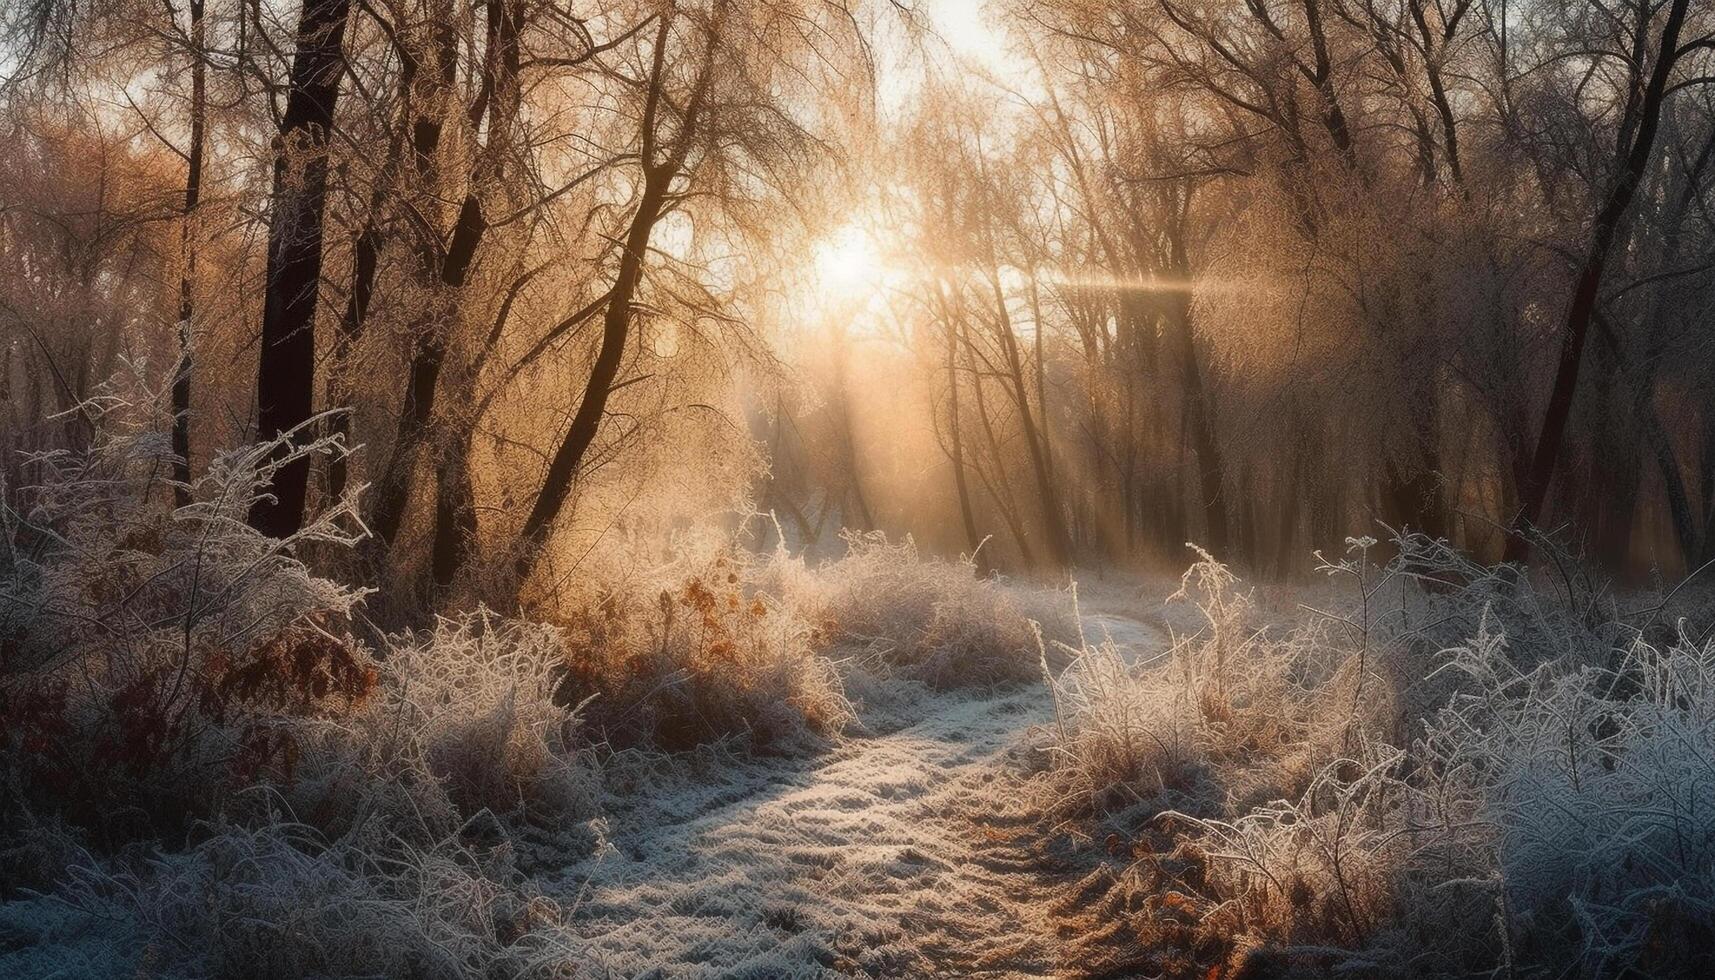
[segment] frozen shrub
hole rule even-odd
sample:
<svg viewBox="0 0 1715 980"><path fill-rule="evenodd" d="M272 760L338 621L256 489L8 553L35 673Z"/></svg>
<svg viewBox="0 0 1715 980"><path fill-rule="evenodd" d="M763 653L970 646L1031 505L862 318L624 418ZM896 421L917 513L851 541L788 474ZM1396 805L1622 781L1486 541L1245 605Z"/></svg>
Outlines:
<svg viewBox="0 0 1715 980"><path fill-rule="evenodd" d="M574 707L556 698L566 651L563 634L554 627L507 619L481 608L468 614L439 618L432 629L390 638L374 695L360 708L340 717L301 722L293 729L300 749L295 769L270 773L298 816L327 832L345 832L371 817L380 818L388 831L419 841L437 839L485 811L512 824L568 825L597 816L599 791L595 764L580 738L580 720Z"/></svg>
<svg viewBox="0 0 1715 980"><path fill-rule="evenodd" d="M1469 795L1459 791L1447 797L1424 791L1405 775L1410 762L1405 751L1364 738L1349 756L1325 763L1300 797L1258 805L1232 819L1201 818L1182 813L1162 813L1158 824L1174 829L1181 878L1196 880L1184 899L1204 922L1200 939L1209 947L1223 949L1229 965L1273 959L1302 968L1337 964L1345 970L1395 972L1417 959L1417 970L1427 972L1429 963L1457 974L1492 959L1493 891L1482 877L1483 835Z"/></svg>
<svg viewBox="0 0 1715 980"><path fill-rule="evenodd" d="M1365 656L1365 669L1380 674L1398 695L1398 716L1391 736L1403 744L1411 739L1410 727L1438 709L1451 695L1457 678L1437 670L1446 649L1466 642L1487 625L1509 636L1508 654L1524 669L1549 661L1579 665L1608 665L1629 639L1630 628L1619 615L1607 586L1554 540L1540 540L1537 549L1548 556L1551 574L1532 576L1516 565L1481 565L1443 541L1420 534L1397 534L1386 528L1388 560L1378 563L1372 556L1379 542L1368 536L1348 539L1347 554L1334 560L1317 553L1317 569L1327 577L1331 591L1327 604L1303 601L1297 608L1331 627L1332 639Z"/></svg>
<svg viewBox="0 0 1715 980"><path fill-rule="evenodd" d="M478 851L449 840L422 847L404 847L384 856L347 842L328 842L307 828L277 823L255 831L213 826L204 840L183 853L155 856L133 870L92 863L74 868L56 898L117 935L111 944L129 958L124 970L155 976L287 978L407 976L453 980L473 976L570 977L579 958L559 905L533 892L513 869L505 847Z"/></svg>
<svg viewBox="0 0 1715 980"><path fill-rule="evenodd" d="M1517 667L1499 630L1486 623L1471 642L1451 650L1444 670L1462 675L1470 682L1428 725L1421 749L1434 770L1465 775L1493 838L1493 859L1504 893L1514 955L1592 977L1639 971L1647 975L1688 974L1708 969L1715 928L1715 644L1700 645L1683 635L1665 651L1636 639L1616 669L1548 662L1527 671Z"/></svg>
<svg viewBox="0 0 1715 980"><path fill-rule="evenodd" d="M892 544L881 533L846 533L847 555L814 568L782 568L776 572L784 598L821 624L829 643L861 652L865 660L883 668L899 669L938 686L1015 681L1031 678L1036 671L1037 645L1031 621L1038 620L1054 637L1069 638L1075 632L1068 606L1057 593L1028 594L979 576L971 562L922 558L910 538Z"/></svg>
<svg viewBox="0 0 1715 980"><path fill-rule="evenodd" d="M567 651L561 631L476 610L386 640L387 656L376 659L350 628L363 593L310 573L304 555L351 546L358 526L349 500L325 509L285 541L266 538L246 525L246 514L280 460L273 442L218 455L176 508L161 477L172 470L151 394L117 386L84 408L95 424L87 447L32 458L40 482L9 495L0 553L0 828L0 860L9 888L30 887L84 912L114 940L88 964L119 954L125 973L171 976L562 976L576 963L556 906L526 890L516 869L525 845L548 836L558 860L599 839L598 782L590 755L581 745L576 707L558 698ZM320 439L285 457L340 450ZM150 839L191 844L166 853Z"/></svg>
<svg viewBox="0 0 1715 980"><path fill-rule="evenodd" d="M92 419L93 435L85 449L39 453L26 464L40 480L15 492L0 514L0 715L0 765L25 798L90 823L176 821L187 813L206 811L267 767L291 768L297 748L282 720L350 712L370 698L376 679L375 662L349 631L350 615L362 592L311 574L297 555L316 545L342 547L354 540L340 525L352 515L349 501L327 508L288 540L269 539L249 528L244 517L271 473L289 460L338 448L323 439L273 459L278 443L266 443L219 455L189 490L193 501L181 507L164 506L170 457L147 409L157 396L117 384L80 409Z"/></svg>
<svg viewBox="0 0 1715 980"><path fill-rule="evenodd" d="M1072 661L1056 675L1044 654L1041 666L1055 704L1056 723L1047 746L1066 802L1089 801L1102 812L1142 803L1145 809L1176 805L1220 813L1242 802L1301 790L1316 768L1315 756L1338 741L1359 707L1366 718L1386 699L1378 689L1363 705L1354 705L1355 664L1344 651L1329 648L1325 626L1315 621L1284 630L1261 626L1253 600L1229 569L1198 548L1198 556L1169 600L1196 608L1202 627L1190 635L1176 636L1168 650L1141 662L1128 662L1110 641L1093 642L1080 634L1078 646L1060 645Z"/></svg>
<svg viewBox="0 0 1715 980"><path fill-rule="evenodd" d="M685 556L641 579L605 589L564 620L568 635L561 700L587 703L586 715L592 726L618 742L648 741L662 748L680 749L729 735L748 734L758 745L785 744L805 734L835 734L852 716L833 665L817 653L817 629L790 603L755 586L762 573L742 551L724 546L708 556Z"/></svg>
<svg viewBox="0 0 1715 980"><path fill-rule="evenodd" d="M1304 603L1300 624L1267 629L1244 626L1251 612L1228 575L1205 555L1184 581L1207 624L1154 663L1126 664L1109 647L1084 645L1071 667L1052 680L1058 719L1049 744L1060 782L1107 805L1111 852L1133 859L1095 884L1106 921L1082 912L1089 936L1124 936L1132 967L1172 973L1257 969L1267 972L1467 975L1505 969L1521 975L1695 975L1708 970L1715 913L1715 647L1685 637L1660 647L1592 600L1601 590L1541 587L1515 569L1484 569L1415 537L1399 541L1392 561L1370 566L1368 539L1322 569L1351 585L1346 602ZM1469 626L1467 637L1426 654L1425 645Z"/></svg>
<svg viewBox="0 0 1715 980"><path fill-rule="evenodd" d="M1048 747L1067 802L1089 802L1102 811L1145 799L1158 800L1192 788L1205 761L1191 721L1192 700L1158 662L1142 666L1127 662L1110 638L1092 644L1086 637L1073 649L1073 662L1056 677L1049 664L1045 645L1040 665L1054 702L1055 724Z"/></svg>

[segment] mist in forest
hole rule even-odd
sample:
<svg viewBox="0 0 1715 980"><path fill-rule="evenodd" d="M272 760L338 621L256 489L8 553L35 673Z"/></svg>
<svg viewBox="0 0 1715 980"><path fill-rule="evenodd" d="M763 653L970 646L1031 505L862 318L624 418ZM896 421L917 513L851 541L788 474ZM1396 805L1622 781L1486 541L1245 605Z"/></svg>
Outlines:
<svg viewBox="0 0 1715 980"><path fill-rule="evenodd" d="M1705 975L1715 917L1715 165L1715 6L1682 0L22 0L0 4L0 975L211 977Z"/></svg>

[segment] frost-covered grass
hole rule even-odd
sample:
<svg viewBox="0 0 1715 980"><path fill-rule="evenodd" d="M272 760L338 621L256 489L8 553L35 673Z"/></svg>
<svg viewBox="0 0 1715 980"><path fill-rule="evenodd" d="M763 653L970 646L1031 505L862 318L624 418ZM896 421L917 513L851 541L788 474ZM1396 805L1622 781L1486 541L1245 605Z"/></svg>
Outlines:
<svg viewBox="0 0 1715 980"><path fill-rule="evenodd" d="M1047 747L1060 778L1059 809L1111 812L1128 808L1157 809L1176 802L1194 807L1259 798L1294 790L1306 777L1306 756L1340 737L1342 712L1352 704L1334 695L1343 686L1350 692L1352 667L1330 652L1321 622L1283 631L1262 627L1255 599L1226 567L1202 552L1167 602L1193 608L1200 628L1188 634L1172 634L1167 648L1140 661L1128 659L1110 639L1081 635L1076 644L1046 644L1041 666L1054 700L1056 723ZM1046 655L1056 646L1073 659L1057 672ZM1358 708L1374 711L1368 698Z"/></svg>
<svg viewBox="0 0 1715 980"><path fill-rule="evenodd" d="M611 813L636 811L611 797L670 764L666 751L826 750L855 714L843 691L846 675L921 685L986 685L1033 676L1037 657L1032 618L1069 637L1061 596L1021 592L877 537L853 537L848 556L812 568L788 554L751 555L728 539L680 546L667 563L590 584L539 623L477 607L446 612L387 636L364 619L366 593L324 574L364 533L351 500L322 507L293 539L274 541L251 530L245 518L272 472L290 459L344 451L330 440L245 447L216 457L177 507L157 392L116 389L89 406L95 433L88 446L31 460L37 484L9 492L0 562L0 951L27 971L174 976L574 976L590 950L578 940L576 892L541 890L539 875L608 853Z"/></svg>
<svg viewBox="0 0 1715 980"><path fill-rule="evenodd" d="M556 857L588 851L601 840L599 774L575 706L557 697L564 674L564 636L553 627L505 619L483 610L438 619L427 629L386 638L381 656L358 636L362 592L313 573L305 556L354 543L355 509L346 501L324 509L290 540L269 540L244 521L269 473L291 458L340 450L325 439L289 452L278 442L222 453L174 507L165 440L149 410L159 395L116 387L84 408L95 428L88 446L30 459L39 482L8 494L0 553L0 887L7 952L25 946L26 971L165 976L562 975L567 951L555 905L537 897L515 868L525 848L549 837Z"/></svg>
<svg viewBox="0 0 1715 980"><path fill-rule="evenodd" d="M72 974L274 978L388 976L455 978L477 976L572 977L579 958L562 906L540 894L516 868L506 846L473 846L453 838L427 845L378 849L352 837L330 841L309 828L278 821L255 829L211 825L203 839L184 850L125 863L102 859L71 867L50 897L9 910L0 920L12 933L34 931L38 945L31 964L45 976L62 969Z"/></svg>
<svg viewBox="0 0 1715 980"><path fill-rule="evenodd" d="M1355 540L1347 557L1320 566L1345 591L1318 594L1285 623L1267 622L1231 573L1205 554L1188 572L1179 596L1200 608L1205 626L1153 661L1126 663L1109 645L1083 643L1070 667L1050 679L1058 719L1046 735L1059 807L1109 828L1118 865L1102 869L1101 903L1062 912L1081 923L1096 959L1168 973L1273 962L1273 971L1449 974L1504 970L1526 975L1693 975L1708 968L1715 909L1715 643L1650 630L1661 605L1629 622L1601 590L1573 589L1570 575L1543 586L1513 570L1477 567L1435 543L1407 537L1384 564L1370 560L1374 542Z"/></svg>
<svg viewBox="0 0 1715 980"><path fill-rule="evenodd" d="M820 625L825 641L873 668L918 679L938 687L1014 682L1035 677L1037 658L1036 623L1056 637L1069 638L1075 631L1068 597L1058 592L1009 588L998 580L981 576L970 562L921 557L910 538L892 543L879 533L846 534L847 554L813 569L785 556L777 558L770 579L786 600Z"/></svg>
<svg viewBox="0 0 1715 980"><path fill-rule="evenodd" d="M774 747L801 741L804 735L836 735L852 717L837 670L820 652L820 632L800 607L765 587L773 565L786 558L757 558L725 543L711 550L684 549L673 561L622 583L607 586L560 618L567 632L561 699L587 702L585 713L593 727L619 745L681 749L728 736L746 735L756 746Z"/></svg>
<svg viewBox="0 0 1715 980"><path fill-rule="evenodd" d="M288 540L273 540L251 530L243 520L268 475L291 459L336 449L324 440L287 454L278 442L220 454L188 491L192 502L171 507L165 437L135 417L127 394L117 390L85 407L96 429L86 449L43 453L28 461L39 482L15 491L0 514L0 644L0 694L6 713L0 768L16 795L3 807L64 815L103 836L174 832L184 820L219 809L267 770L293 765L298 727L363 709L375 694L380 670L368 649L352 633L353 615L364 593L311 573L299 556L311 548L349 546L350 503L329 507Z"/></svg>
<svg viewBox="0 0 1715 980"><path fill-rule="evenodd" d="M564 698L582 703L585 722L618 745L684 748L740 734L759 747L774 747L841 732L855 717L845 687L903 678L939 687L1008 683L1036 676L1035 620L1061 636L1070 635L1070 606L1061 592L1020 590L978 575L972 564L922 557L909 539L894 544L879 534L850 535L841 558L813 565L782 550L757 556L724 542L679 545L671 561L599 589L558 618L568 634Z"/></svg>

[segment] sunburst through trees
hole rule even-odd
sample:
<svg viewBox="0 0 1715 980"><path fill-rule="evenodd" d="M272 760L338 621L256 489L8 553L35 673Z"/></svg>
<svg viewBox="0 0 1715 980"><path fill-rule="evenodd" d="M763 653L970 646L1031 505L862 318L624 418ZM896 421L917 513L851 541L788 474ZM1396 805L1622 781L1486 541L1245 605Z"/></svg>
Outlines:
<svg viewBox="0 0 1715 980"><path fill-rule="evenodd" d="M1134 975L1699 975L1715 930L1710 578L1715 552L1715 7L1695 0L29 0L0 8L0 974L85 976Z"/></svg>

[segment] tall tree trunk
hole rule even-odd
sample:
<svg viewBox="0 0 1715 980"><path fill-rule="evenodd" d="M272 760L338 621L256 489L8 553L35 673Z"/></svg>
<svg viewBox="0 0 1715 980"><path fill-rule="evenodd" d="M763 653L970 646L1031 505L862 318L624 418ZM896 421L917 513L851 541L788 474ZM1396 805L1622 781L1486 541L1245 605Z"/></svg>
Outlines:
<svg viewBox="0 0 1715 980"><path fill-rule="evenodd" d="M175 505L183 507L191 502L189 485L192 478L190 437L194 334L194 287L200 238L197 222L203 167L206 112L206 85L204 0L189 0L190 38L192 49L192 87L189 142L181 232L181 271L179 287L179 360L175 370L171 393L173 419L171 437L171 448L175 458L173 468Z"/></svg>
<svg viewBox="0 0 1715 980"><path fill-rule="evenodd" d="M1045 534L1049 548L1050 559L1059 569L1069 567L1071 560L1070 537L1057 486L1049 467L1045 441L1031 407L1025 379L1024 367L999 278L998 266L990 280L996 307L996 333L1006 360L1009 393L1016 404L1030 462L1037 484Z"/></svg>
<svg viewBox="0 0 1715 980"><path fill-rule="evenodd" d="M418 234L416 280L430 306L411 322L407 334L413 339L403 400L391 449L374 487L368 522L373 535L370 547L372 559L380 559L394 544L409 500L415 466L436 405L438 382L457 305L448 281L450 276L462 285L486 228L476 196L475 175L455 221L450 244L442 238L439 202L447 192L439 186L438 151L452 107L459 53L456 35L449 20L439 25L433 46L428 49L433 68L420 79L421 93L407 93L413 110L410 124L413 170L420 185L419 196L428 203Z"/></svg>
<svg viewBox="0 0 1715 980"><path fill-rule="evenodd" d="M1361 173L1350 128L1339 99L1332 72L1332 60L1321 15L1320 0L1302 0L1314 60L1310 78L1323 104L1322 119L1324 126L1347 168L1354 173Z"/></svg>
<svg viewBox="0 0 1715 980"><path fill-rule="evenodd" d="M1016 501L1008 476L1009 468L988 409L983 379L971 339L968 335L961 333L961 341L965 348L969 370L973 380L973 393L978 417L994 466L995 475L992 482L981 466L977 466L977 472L1013 538L1023 567L1029 569L1036 564L1028 533L1018 512Z"/></svg>
<svg viewBox="0 0 1715 980"><path fill-rule="evenodd" d="M1679 53L1679 37L1690 0L1671 0L1657 55L1643 96L1638 125L1624 156L1621 169L1594 223L1590 248L1577 277L1575 290L1568 310L1554 384L1522 492L1520 524L1529 526L1540 522L1570 416L1589 329L1597 309L1604 270L1628 210L1648 166L1660 120L1667 83ZM1505 559L1521 562L1529 557L1529 539L1517 534L1509 537ZM1639 23L1636 30L1643 32L1648 24Z"/></svg>
<svg viewBox="0 0 1715 980"><path fill-rule="evenodd" d="M1044 320L1036 278L1032 277L1027 280L1033 323L1032 336L1034 379L1041 432L1043 454L1045 459L1047 472L1051 481L1057 482L1052 445L1052 427L1050 422L1046 392L1046 375L1044 345Z"/></svg>
<svg viewBox="0 0 1715 980"><path fill-rule="evenodd" d="M451 333L461 314L460 294L487 226L474 188L462 205L445 255L441 260L439 278L431 285L437 294L435 307L414 332L418 338L409 367L403 406L392 452L377 487L370 522L379 550L384 551L396 540L409 499L418 452L430 434Z"/></svg>
<svg viewBox="0 0 1715 980"><path fill-rule="evenodd" d="M520 531L514 572L521 584L535 568L552 527L567 502L586 455L597 434L620 367L629 334L634 302L654 228L661 216L671 182L680 175L698 134L700 111L710 83L723 6L716 4L716 14L694 89L686 101L674 147L658 160L657 112L663 96L665 57L673 16L663 16L658 28L641 127L642 192L622 247L619 270L605 309L602 334L595 361L573 420L551 460L536 499Z"/></svg>
<svg viewBox="0 0 1715 980"><path fill-rule="evenodd" d="M1463 184L1464 179L1456 120L1446 88L1442 60L1457 28L1458 15L1438 28L1429 22L1423 0L1408 0L1409 12L1418 29L1425 74L1430 86L1431 100L1439 117L1443 131L1444 151L1455 184Z"/></svg>
<svg viewBox="0 0 1715 980"><path fill-rule="evenodd" d="M957 362L958 341L955 324L949 321L946 325L947 337L946 372L948 385L950 458L961 519L970 552L981 571L987 562L978 557L982 542L977 526L965 472L958 389Z"/></svg>
<svg viewBox="0 0 1715 980"><path fill-rule="evenodd" d="M1223 491L1223 461L1214 428L1208 394L1205 389L1196 348L1191 309L1189 257L1185 245L1185 209L1189 204L1189 192L1172 228L1168 272L1176 280L1168 284L1168 328L1178 353L1184 389L1184 412L1197 462L1207 547L1213 554L1222 555L1228 544L1228 527Z"/></svg>
<svg viewBox="0 0 1715 980"><path fill-rule="evenodd" d="M406 131L410 128L417 57L401 47L402 66L399 87L402 97L400 115L389 138L388 150L371 192L363 225L352 246L352 267L347 301L334 340L328 385L328 403L336 411L329 421L329 433L349 443L352 403L355 394L350 356L362 339L374 293L383 238L380 223L403 157ZM340 452L328 460L326 472L326 497L329 502L340 500L349 481L349 457Z"/></svg>
<svg viewBox="0 0 1715 980"><path fill-rule="evenodd" d="M417 457L424 446L435 443L440 382L453 334L464 318L465 287L489 227L481 199L485 188L503 175L501 162L518 108L517 80L522 7L506 0L491 0L486 4L487 52L480 95L467 114L473 128L486 115L489 128L466 178L466 191L443 251L435 241L433 258L425 265L429 287L437 298L428 318L411 331L417 340L408 374L405 402L392 452L377 489L371 523L380 553L394 543L413 488ZM465 559L474 533L474 503L466 461L437 459L435 489L452 493L455 499L437 501L430 560L436 582L448 585ZM438 144L447 116L446 100L455 85L456 35L449 32L443 37L440 57L442 98L430 100L439 106L436 115L419 123L415 146L431 155ZM440 447L440 456L469 452L465 440L449 436Z"/></svg>
<svg viewBox="0 0 1715 980"><path fill-rule="evenodd" d="M846 504L848 499L853 504L862 529L868 531L878 527L864 488L861 455L858 450L847 371L849 337L842 326L834 340L834 371L832 401L837 432L847 471L848 481L840 502L842 519L847 515Z"/></svg>
<svg viewBox="0 0 1715 980"><path fill-rule="evenodd" d="M541 487L520 532L520 545L516 570L520 580L525 579L534 568L551 527L565 505L584 458L598 432L610 393L616 380L629 335L633 300L642 276L643 266L653 228L659 217L669 176L646 176L644 189L625 241L618 275L604 315L602 339L573 421L550 462Z"/></svg>
<svg viewBox="0 0 1715 980"><path fill-rule="evenodd" d="M451 585L465 564L477 530L474 501L474 493L467 454L459 452L445 452L437 462L435 519L431 547L431 574L436 585L443 587Z"/></svg>
<svg viewBox="0 0 1715 980"><path fill-rule="evenodd" d="M1298 543L1296 534L1301 508L1303 475L1306 468L1305 455L1300 445L1287 446L1290 455L1284 464L1277 467L1274 484L1278 507L1276 545L1273 564L1275 576L1286 578L1296 559L1294 550Z"/></svg>
<svg viewBox="0 0 1715 980"><path fill-rule="evenodd" d="M327 149L344 67L343 42L352 0L305 0L300 12L295 53L275 165L257 389L257 429L260 440L274 439L300 428L311 417L315 382L315 346L314 321L322 259L323 222L328 168ZM249 513L249 523L262 533L279 538L295 534L302 525L310 460L301 456L278 468ZM274 451L276 461L285 457L292 449L285 445Z"/></svg>
<svg viewBox="0 0 1715 980"><path fill-rule="evenodd" d="M1699 440L1700 464L1698 468L1698 488L1701 502L1702 518L1699 531L1700 536L1693 560L1697 566L1715 559L1715 407L1706 404L1702 407L1701 436Z"/></svg>
<svg viewBox="0 0 1715 980"><path fill-rule="evenodd" d="M1419 457L1405 466L1390 458L1385 464L1381 491L1384 519L1398 530L1411 530L1421 532L1432 538L1445 538L1448 533L1446 494L1443 485L1438 395L1432 384L1425 386L1413 399L1413 423Z"/></svg>

